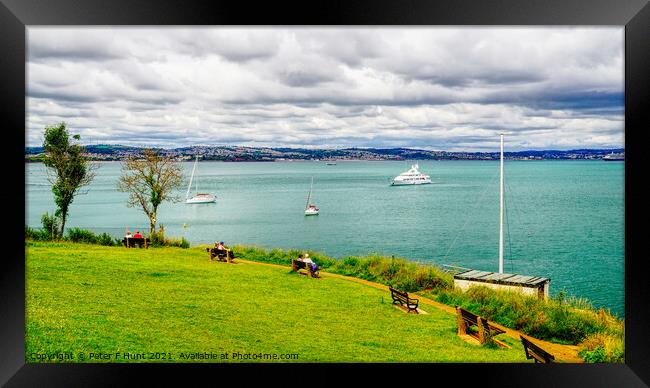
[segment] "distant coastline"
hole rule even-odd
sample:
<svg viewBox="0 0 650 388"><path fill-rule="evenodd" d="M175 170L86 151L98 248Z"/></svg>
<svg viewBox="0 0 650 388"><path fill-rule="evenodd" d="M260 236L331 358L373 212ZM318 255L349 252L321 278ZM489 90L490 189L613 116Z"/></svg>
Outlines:
<svg viewBox="0 0 650 388"><path fill-rule="evenodd" d="M197 155L203 160L238 162L311 161L386 161L393 160L397 161L408 160L499 160L499 152L464 152L436 151L406 148L365 148L319 149L279 148L228 146L198 146L169 149L158 148L161 153L180 161L191 160ZM509 152L504 152L504 158L512 160L599 160L612 153L624 154L624 148L615 149L580 149L563 151L559 150L533 150ZM88 159L98 161L121 161L130 156L140 154L145 147L136 147L116 145L86 145ZM25 162L38 162L42 161L43 147L25 147Z"/></svg>

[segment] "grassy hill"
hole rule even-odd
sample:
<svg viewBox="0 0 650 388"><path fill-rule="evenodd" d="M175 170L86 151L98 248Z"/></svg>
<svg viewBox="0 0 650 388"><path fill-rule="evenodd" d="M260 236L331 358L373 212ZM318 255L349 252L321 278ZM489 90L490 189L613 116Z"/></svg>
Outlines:
<svg viewBox="0 0 650 388"><path fill-rule="evenodd" d="M27 362L36 362L42 354L72 353L73 362L414 362L527 362L522 346L513 339L505 338L511 349L475 346L456 336L456 316L427 305L420 306L430 314L407 314L391 305L390 294L383 290L336 277L313 279L291 272L289 267L275 267L243 262L235 265L209 262L204 248L151 248L147 250L68 243L26 242L26 346ZM100 352L105 354L105 359L88 359ZM206 353L221 356L217 359L203 359ZM233 353L249 355L233 359ZM138 354L144 354L143 359L131 359ZM295 354L292 359L280 358Z"/></svg>

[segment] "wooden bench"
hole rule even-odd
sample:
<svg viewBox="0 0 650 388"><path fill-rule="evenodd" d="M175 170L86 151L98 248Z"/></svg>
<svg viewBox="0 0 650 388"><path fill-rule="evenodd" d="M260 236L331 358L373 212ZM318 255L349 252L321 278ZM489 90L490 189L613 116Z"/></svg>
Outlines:
<svg viewBox="0 0 650 388"><path fill-rule="evenodd" d="M132 237L128 238L125 237L122 241L125 247L129 248L132 247L136 247L136 246L141 248L144 246L146 250L150 244L150 239L144 237L140 238L136 238Z"/></svg>
<svg viewBox="0 0 650 388"><path fill-rule="evenodd" d="M547 352L540 347L521 335L520 334L521 341L524 347L527 359L534 359L537 364L539 362L544 363L550 363L554 362L555 358L553 355Z"/></svg>
<svg viewBox="0 0 650 388"><path fill-rule="evenodd" d="M492 337L506 332L505 331L490 324L488 320L455 305L457 315L458 329L457 335L468 335L478 340L481 345L493 340ZM472 327L476 327L476 331L471 330Z"/></svg>
<svg viewBox="0 0 650 388"><path fill-rule="evenodd" d="M311 266L307 265L308 263L294 259L292 259L292 271L300 273L300 269L305 270L305 274L310 277L316 278L320 277L319 274L319 269L312 273L312 269Z"/></svg>
<svg viewBox="0 0 650 388"><path fill-rule="evenodd" d="M209 247L205 249L209 253L209 257L212 262L215 258L218 260L224 262L233 263L234 257L232 250L218 250L215 248L209 248Z"/></svg>
<svg viewBox="0 0 650 388"><path fill-rule="evenodd" d="M398 303L402 306L407 306L407 312L415 311L413 312L418 313L417 309L419 304L419 300L414 298L409 297L408 292L403 292L393 288L392 286L388 286L391 292L391 296L393 300L393 305Z"/></svg>

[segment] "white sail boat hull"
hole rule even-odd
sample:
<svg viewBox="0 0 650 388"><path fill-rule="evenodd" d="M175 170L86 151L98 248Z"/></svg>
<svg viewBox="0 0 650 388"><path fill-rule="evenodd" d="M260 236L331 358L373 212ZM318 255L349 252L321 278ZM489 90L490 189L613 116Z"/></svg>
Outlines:
<svg viewBox="0 0 650 388"><path fill-rule="evenodd" d="M216 202L216 198L214 195L210 194L197 194L196 196L186 199L186 203L190 204L207 203L212 203Z"/></svg>

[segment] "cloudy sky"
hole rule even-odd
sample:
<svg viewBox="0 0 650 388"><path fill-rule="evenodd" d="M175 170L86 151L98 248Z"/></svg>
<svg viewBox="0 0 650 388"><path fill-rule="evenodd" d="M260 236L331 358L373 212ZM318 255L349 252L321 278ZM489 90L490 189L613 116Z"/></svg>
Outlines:
<svg viewBox="0 0 650 388"><path fill-rule="evenodd" d="M87 143L172 147L190 145L222 145L316 147L408 147L437 150L493 151L498 148L498 132L506 132L506 150L597 148L624 147L624 29L620 27L569 28L442 27L372 28L307 27L223 28L28 27L27 32L27 146L41 146L45 127L63 121Z"/></svg>

